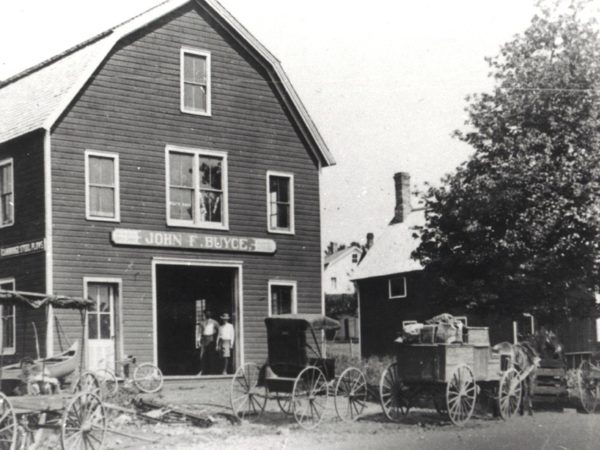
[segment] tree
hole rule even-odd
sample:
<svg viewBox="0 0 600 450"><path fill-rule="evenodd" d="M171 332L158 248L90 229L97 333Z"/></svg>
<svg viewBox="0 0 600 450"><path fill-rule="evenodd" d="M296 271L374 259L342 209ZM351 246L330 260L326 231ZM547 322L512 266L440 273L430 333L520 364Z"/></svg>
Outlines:
<svg viewBox="0 0 600 450"><path fill-rule="evenodd" d="M427 212L426 225L419 230L421 244L413 255L423 263L440 299L453 306L514 316L530 311L550 323L570 315L590 314L594 301L590 293L597 289L599 270L598 252L600 241L600 42L596 20L581 18L588 2L540 3L529 27L503 46L498 56L487 59L495 84L494 91L468 97L466 130L455 135L474 149L472 157L452 174L445 177L439 187L430 186L422 194Z"/></svg>

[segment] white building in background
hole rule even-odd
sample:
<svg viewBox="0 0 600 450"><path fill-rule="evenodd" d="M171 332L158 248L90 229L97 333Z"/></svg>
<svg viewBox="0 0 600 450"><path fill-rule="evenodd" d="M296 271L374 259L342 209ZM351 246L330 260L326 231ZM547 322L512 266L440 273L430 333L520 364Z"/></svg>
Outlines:
<svg viewBox="0 0 600 450"><path fill-rule="evenodd" d="M341 250L337 251L330 255L325 257L324 266L324 274L323 281L325 294L330 295L355 294L355 289L354 284L351 280L352 276L360 261L364 250L357 247L352 246Z"/></svg>

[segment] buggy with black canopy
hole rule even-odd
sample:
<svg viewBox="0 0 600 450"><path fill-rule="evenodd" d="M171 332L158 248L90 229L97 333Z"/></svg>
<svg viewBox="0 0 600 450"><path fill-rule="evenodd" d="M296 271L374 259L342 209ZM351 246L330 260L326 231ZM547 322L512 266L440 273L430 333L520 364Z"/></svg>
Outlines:
<svg viewBox="0 0 600 450"><path fill-rule="evenodd" d="M335 361L323 354L317 333L322 331L337 330L340 326L338 322L325 316L316 314L284 314L265 318L267 333L268 355L267 363L261 367L253 363L247 363L238 369L232 381L231 396L231 405L235 414L241 418L262 413L268 398L276 400L281 411L294 417L297 423L304 428L314 428L321 422L326 405L330 387L334 389L334 401L337 414L342 420L351 421L358 419L365 406L367 393L366 379L361 371L352 367L346 369L339 377L335 377Z"/></svg>

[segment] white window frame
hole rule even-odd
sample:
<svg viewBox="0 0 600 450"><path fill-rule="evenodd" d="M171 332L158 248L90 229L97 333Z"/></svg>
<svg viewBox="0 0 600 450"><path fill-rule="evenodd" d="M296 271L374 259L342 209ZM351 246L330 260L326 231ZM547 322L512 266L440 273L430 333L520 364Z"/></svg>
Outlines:
<svg viewBox="0 0 600 450"><path fill-rule="evenodd" d="M120 222L120 182L119 177L120 171L119 158L119 154L111 152L107 152L91 150L85 150L85 188L86 210L86 220L108 222ZM112 159L114 163L114 180L115 184L114 189L114 210L115 217L94 216L91 211L90 190L90 157L95 157Z"/></svg>
<svg viewBox="0 0 600 450"><path fill-rule="evenodd" d="M276 279L268 281L268 312L267 316L270 317L272 316L272 286L279 286L292 287L292 297L291 314L297 314L297 281L293 280L279 280Z"/></svg>
<svg viewBox="0 0 600 450"><path fill-rule="evenodd" d="M211 54L209 51L188 47L182 47L180 51L180 108L183 113L202 116L211 116L211 99L212 95L211 80ZM186 54L204 57L206 60L206 111L196 110L185 106L185 96L184 92L185 76L185 65L184 63Z"/></svg>
<svg viewBox="0 0 600 450"><path fill-rule="evenodd" d="M90 283L99 284L109 284L116 285L118 290L117 296L114 300L112 307L111 328L114 335L110 338L116 340L115 347L115 361L122 360L124 353L122 334L123 327L122 324L122 299L123 297L122 278L103 277L91 277L85 276L83 279L83 287L84 297L82 298L88 299L88 287ZM88 338L88 311L86 310L84 329L84 334L86 341Z"/></svg>
<svg viewBox="0 0 600 450"><path fill-rule="evenodd" d="M401 277L395 276L397 277L392 277L388 279L388 289L389 299L393 299L406 298L407 296L407 286L406 277L404 276L399 276ZM404 295L400 295L394 296L392 294L392 285L391 287L392 280L396 280L401 278L403 280L404 286Z"/></svg>
<svg viewBox="0 0 600 450"><path fill-rule="evenodd" d="M17 311L16 304L13 304L13 347L8 347L0 348L0 353L7 355L14 355L16 352L16 316ZM2 318L4 315L4 310L3 312L4 305L0 304L0 336L3 336L4 319L3 321ZM16 283L14 277L0 279L0 285L7 283L12 283L13 289L16 290ZM4 346L4 342L2 342L2 346Z"/></svg>
<svg viewBox="0 0 600 450"><path fill-rule="evenodd" d="M14 162L12 157L0 160L0 167L7 166L5 165L10 165L11 181L12 202L11 207L11 221L5 224L0 223L0 229L8 227L13 226L15 222L15 190L14 167Z"/></svg>
<svg viewBox="0 0 600 450"><path fill-rule="evenodd" d="M268 169L266 176L266 187L267 209L267 227L269 233L284 234L295 235L295 212L294 189L294 174L289 172L272 171ZM271 227L271 210L270 187L270 180L271 176L280 177L289 179L290 212L290 218L289 216L290 228L275 228Z"/></svg>
<svg viewBox="0 0 600 450"><path fill-rule="evenodd" d="M228 156L227 152L170 145L167 145L165 151L166 170L165 177L166 203L166 221L168 226L203 229L224 230L229 230L228 197ZM191 154L194 158L194 171L193 175L194 191L193 208L194 208L192 220L170 219L170 152ZM222 177L221 183L223 192L222 209L222 223L210 222L201 222L196 218L200 217L199 210L200 206L198 201L200 190L198 159L200 155L212 157L218 157L223 160L221 169Z"/></svg>

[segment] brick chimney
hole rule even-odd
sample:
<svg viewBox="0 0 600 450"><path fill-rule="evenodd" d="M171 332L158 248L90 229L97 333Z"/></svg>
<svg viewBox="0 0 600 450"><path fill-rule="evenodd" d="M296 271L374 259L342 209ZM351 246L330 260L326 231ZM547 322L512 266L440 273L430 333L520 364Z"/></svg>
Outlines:
<svg viewBox="0 0 600 450"><path fill-rule="evenodd" d="M374 242L374 234L370 232L366 234L366 246L365 244L366 249L370 249L373 246Z"/></svg>
<svg viewBox="0 0 600 450"><path fill-rule="evenodd" d="M412 210L411 202L410 183L410 175L406 172L399 172L394 175L396 201L394 217L390 223L391 224L401 223L405 220Z"/></svg>

